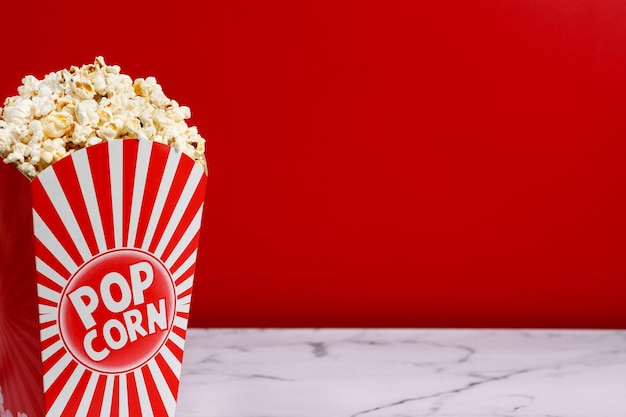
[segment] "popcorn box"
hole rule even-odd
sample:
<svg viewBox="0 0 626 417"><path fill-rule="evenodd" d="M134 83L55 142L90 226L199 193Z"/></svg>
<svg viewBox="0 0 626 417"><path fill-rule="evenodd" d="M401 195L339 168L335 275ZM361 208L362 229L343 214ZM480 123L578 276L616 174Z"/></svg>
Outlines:
<svg viewBox="0 0 626 417"><path fill-rule="evenodd" d="M14 167L0 163L0 417L109 416L174 416L193 284L206 181L204 169L191 158L169 146L145 140L126 139L106 142L79 150L53 164L31 181Z"/></svg>

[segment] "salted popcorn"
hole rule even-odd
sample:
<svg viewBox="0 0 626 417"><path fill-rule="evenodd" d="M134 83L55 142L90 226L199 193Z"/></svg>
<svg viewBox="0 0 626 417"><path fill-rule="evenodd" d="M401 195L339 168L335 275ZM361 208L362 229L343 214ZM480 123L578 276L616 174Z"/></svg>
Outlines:
<svg viewBox="0 0 626 417"><path fill-rule="evenodd" d="M205 140L200 136L196 127L189 127L185 121L191 116L189 108L167 98L154 77L132 79L127 75L120 73L120 66L107 66L102 57L96 57L94 64L51 73L39 80L33 76L26 76L18 90L19 95L7 98L0 110L0 155L6 163L11 163L31 178L53 163L79 149L106 141L127 138L135 138L167 144L187 154L206 168L204 156Z"/></svg>

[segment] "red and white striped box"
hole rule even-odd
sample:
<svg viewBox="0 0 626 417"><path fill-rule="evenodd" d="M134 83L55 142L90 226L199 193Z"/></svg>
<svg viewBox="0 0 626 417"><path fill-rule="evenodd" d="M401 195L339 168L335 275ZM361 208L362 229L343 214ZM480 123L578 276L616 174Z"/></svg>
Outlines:
<svg viewBox="0 0 626 417"><path fill-rule="evenodd" d="M0 164L0 417L10 412L16 417L95 416L174 416L189 313L207 176L202 167L187 156L169 146L148 141L125 139L95 145L78 151L52 165L31 181L12 166Z"/></svg>

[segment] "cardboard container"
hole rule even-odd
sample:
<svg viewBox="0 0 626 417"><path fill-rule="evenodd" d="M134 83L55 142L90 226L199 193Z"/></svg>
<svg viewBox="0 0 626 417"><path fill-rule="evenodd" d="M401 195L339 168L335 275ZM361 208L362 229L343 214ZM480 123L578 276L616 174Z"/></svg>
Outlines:
<svg viewBox="0 0 626 417"><path fill-rule="evenodd" d="M164 144L128 139L108 142L80 150L52 165L30 181L14 167L0 163L0 417L11 413L14 417L95 416L173 416L175 411L202 216L206 176L201 166L182 153Z"/></svg>

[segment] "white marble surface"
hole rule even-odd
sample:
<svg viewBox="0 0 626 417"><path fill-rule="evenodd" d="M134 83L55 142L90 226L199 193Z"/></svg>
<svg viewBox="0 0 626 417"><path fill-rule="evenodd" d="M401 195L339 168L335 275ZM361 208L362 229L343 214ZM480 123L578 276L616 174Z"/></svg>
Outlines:
<svg viewBox="0 0 626 417"><path fill-rule="evenodd" d="M419 417L626 417L626 331L482 330L395 329L391 330L327 329L275 329L215 330L193 329L188 335L177 417Z"/></svg>

